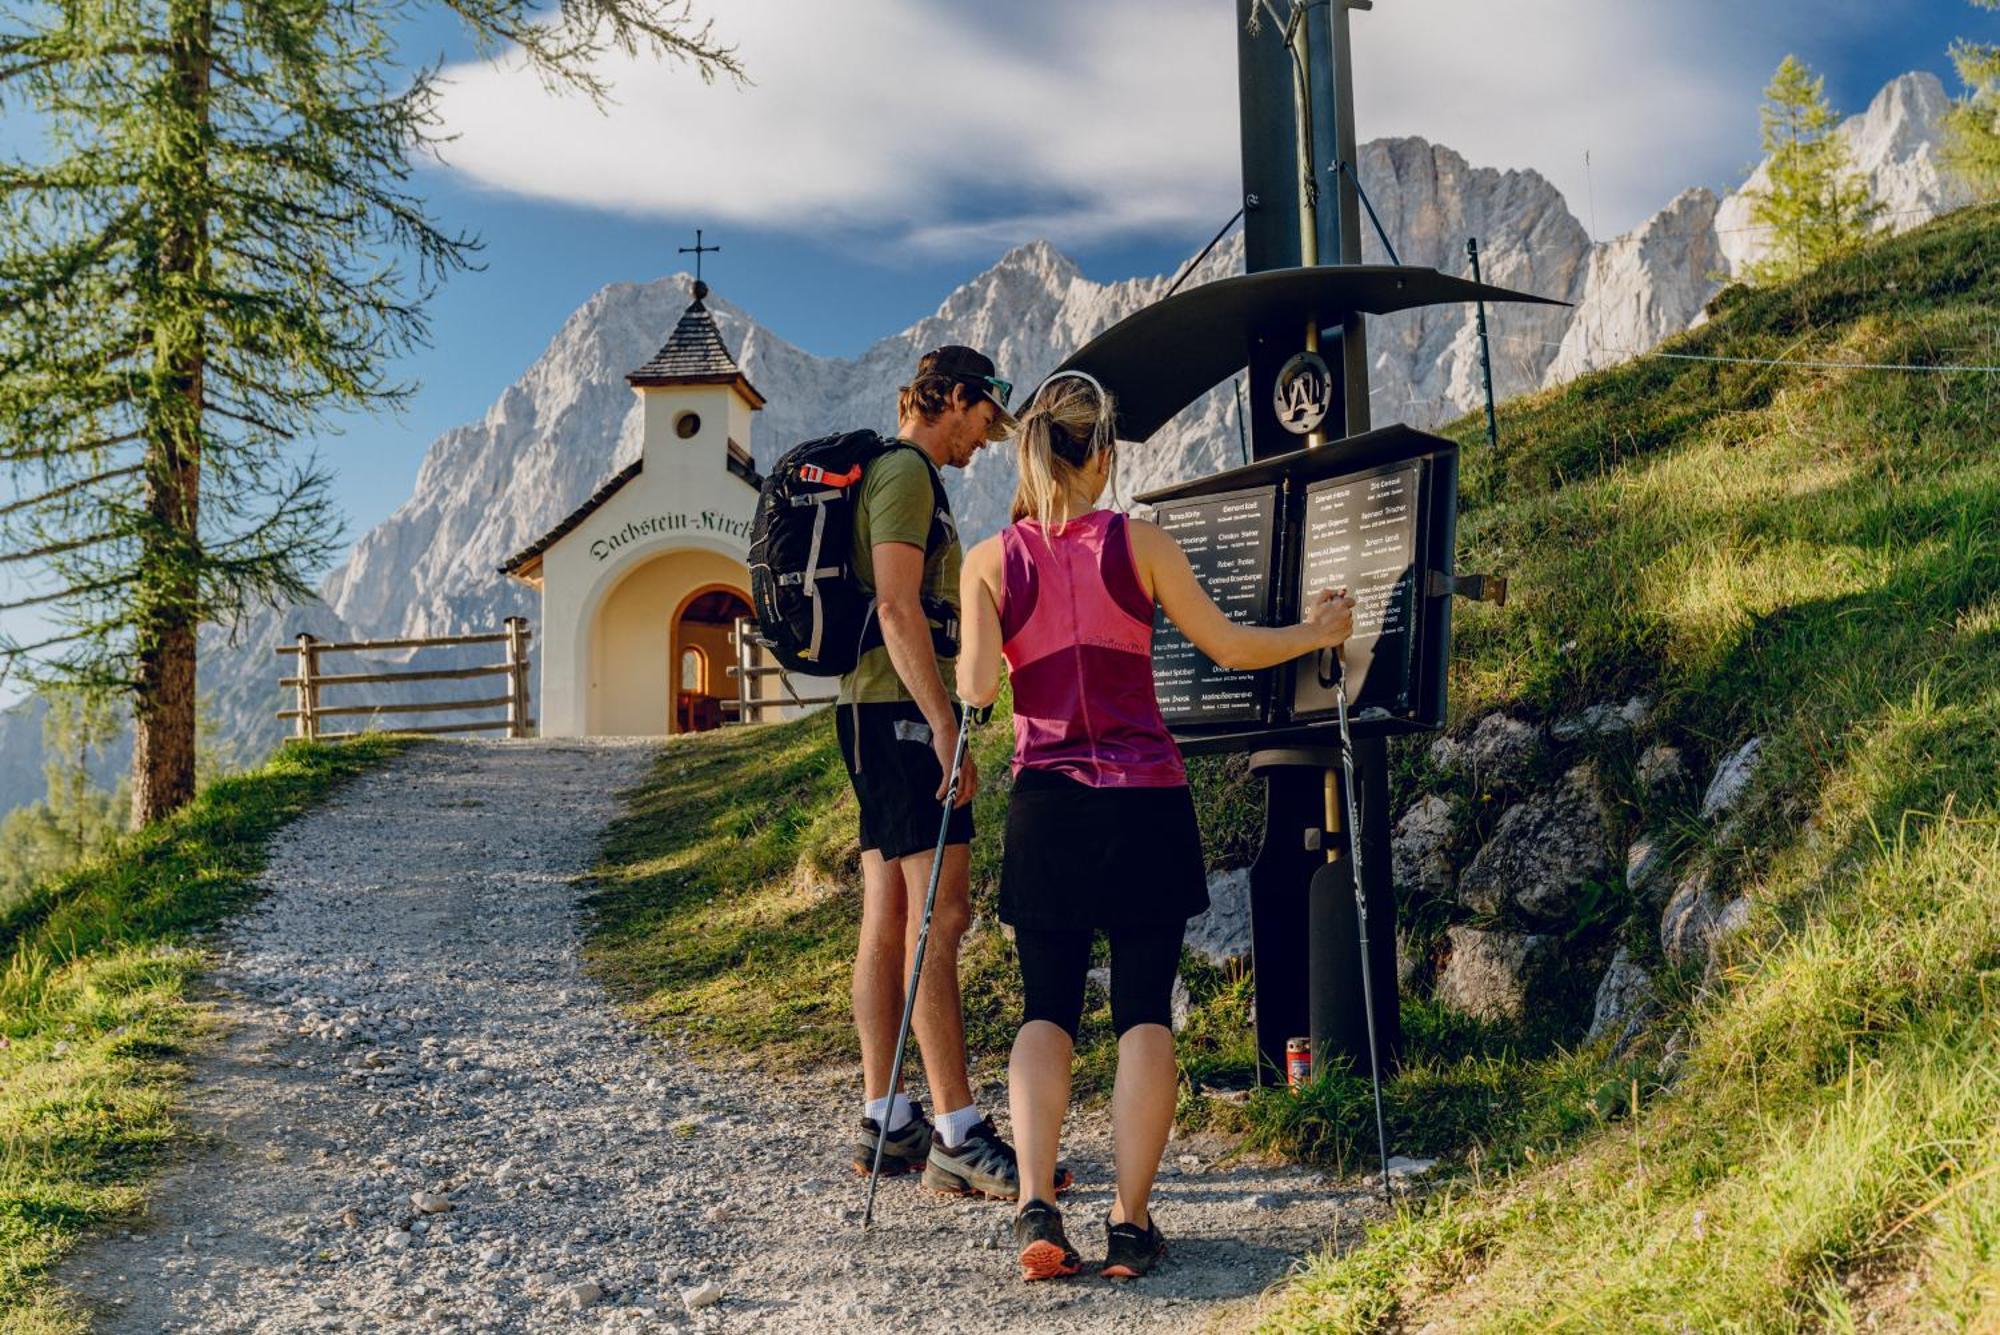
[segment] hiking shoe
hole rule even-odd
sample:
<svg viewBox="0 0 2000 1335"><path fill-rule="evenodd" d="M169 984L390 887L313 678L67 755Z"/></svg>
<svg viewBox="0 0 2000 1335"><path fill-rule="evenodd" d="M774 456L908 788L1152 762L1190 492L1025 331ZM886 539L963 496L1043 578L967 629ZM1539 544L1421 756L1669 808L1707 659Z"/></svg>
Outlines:
<svg viewBox="0 0 2000 1335"><path fill-rule="evenodd" d="M1034 1199L1014 1218L1013 1233L1023 1280L1028 1282L1073 1276L1081 1270L1081 1259L1064 1234L1061 1213L1055 1206Z"/></svg>
<svg viewBox="0 0 2000 1335"><path fill-rule="evenodd" d="M963 1143L955 1149L947 1149L940 1138L931 1142L922 1182L928 1188L945 1194L983 1196L1000 1200L1017 1200L1020 1193L1017 1154L1013 1147L1000 1138L990 1119L983 1119L969 1131ZM1059 1193L1071 1184L1069 1168L1058 1164L1055 1186Z"/></svg>
<svg viewBox="0 0 2000 1335"><path fill-rule="evenodd" d="M1112 1223L1107 1220L1107 1256L1100 1273L1104 1278L1133 1279L1146 1275L1164 1254L1166 1242L1149 1213L1148 1223L1143 1229L1131 1223Z"/></svg>
<svg viewBox="0 0 2000 1335"><path fill-rule="evenodd" d="M903 1175L924 1166L933 1147L933 1125L925 1118L920 1104L911 1100L912 1119L901 1127L891 1132L882 1147L881 1174L884 1178ZM856 1174L865 1177L871 1173L881 1124L865 1116L860 1119L859 1131L853 1146L853 1163Z"/></svg>

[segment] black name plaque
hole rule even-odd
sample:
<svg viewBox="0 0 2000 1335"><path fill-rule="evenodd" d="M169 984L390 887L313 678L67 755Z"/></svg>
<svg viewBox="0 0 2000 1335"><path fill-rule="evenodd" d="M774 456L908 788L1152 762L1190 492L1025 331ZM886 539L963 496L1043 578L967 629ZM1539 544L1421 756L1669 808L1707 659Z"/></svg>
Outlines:
<svg viewBox="0 0 2000 1335"><path fill-rule="evenodd" d="M1415 599L1421 465L1414 462L1365 473L1323 480L1305 488L1301 545L1300 605L1323 589L1347 588L1356 601L1352 633L1342 650L1350 709L1400 711L1408 706L1413 682L1410 669ZM1335 709L1334 690L1321 684L1316 661L1308 660L1295 668L1292 707L1295 716Z"/></svg>
<svg viewBox="0 0 2000 1335"><path fill-rule="evenodd" d="M1270 618L1272 561L1278 494L1275 486L1202 497L1157 507L1154 519L1184 550L1199 582L1227 617L1240 624L1267 624ZM1156 607L1155 612L1153 668L1155 686L1164 719L1170 724L1253 722L1262 719L1269 692L1269 673L1223 670L1198 649Z"/></svg>

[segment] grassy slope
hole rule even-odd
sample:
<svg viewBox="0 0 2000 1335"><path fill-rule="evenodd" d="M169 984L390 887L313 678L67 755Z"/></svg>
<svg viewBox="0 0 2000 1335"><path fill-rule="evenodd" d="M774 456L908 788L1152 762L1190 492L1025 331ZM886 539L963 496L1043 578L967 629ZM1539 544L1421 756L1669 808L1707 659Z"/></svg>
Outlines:
<svg viewBox="0 0 2000 1335"><path fill-rule="evenodd" d="M1642 1079L1639 1116L1614 1096L1564 1134L1514 1141L1499 1165L1384 1227L1350 1256L1319 1258L1268 1318L1274 1328L1369 1330L1848 1329L1877 1318L1891 1327L2000 1330L2000 414L2000 376L1816 371L1647 360L1511 405L1493 458L1470 428L1464 565L1508 570L1520 595L1508 609L1474 608L1461 620L1455 708L1470 713L1499 703L1540 713L1637 689L1656 695L1665 729L1713 754L1752 733L1766 738L1765 764L1741 835L1709 850L1756 905L1716 987L1676 978L1689 1055L1669 1091ZM1677 352L1898 363L1989 362L2000 311L2000 213L1987 208L1884 242L1783 290L1731 294L1719 319L1673 345ZM1521 1086L1524 1109L1548 1111L1569 1098L1554 1078ZM1673 811L1641 814L1676 827L1690 856L1716 838Z"/></svg>
<svg viewBox="0 0 2000 1335"><path fill-rule="evenodd" d="M0 1332L44 1332L77 1328L38 1277L87 1230L128 1212L140 1201L147 1170L177 1134L173 1103L181 1056L197 1029L200 1012L187 995L205 957L194 936L248 901L267 837L346 777L383 760L398 744L371 738L340 746L288 746L258 771L217 781L175 817L122 840L109 853L13 905L0 921L0 948L7 956L0 982Z"/></svg>
<svg viewBox="0 0 2000 1335"><path fill-rule="evenodd" d="M1281 1325L1385 1329L1446 1302L1451 1322L1603 1328L1673 1311L1783 1328L1821 1281L1874 1258L1894 1221L1993 1161L1992 1132L1959 1136L1952 1118L1994 1095L1993 980L1995 761L2000 758L2000 452L1995 449L2000 376L1824 372L1648 359L1509 407L1497 458L1471 421L1453 429L1466 444L1462 568L1508 572L1516 594L1507 609L1460 605L1452 700L1458 720L1501 706L1532 716L1647 691L1664 734L1710 760L1751 733L1767 739L1759 792L1732 845L1716 849L1687 809L1656 809L1626 790L1620 820L1665 831L1684 856L1713 855L1757 899L1757 928L1727 999L1702 1003L1694 1052L1672 1097L1660 1098L1659 1033L1615 1064L1575 1046L1574 1014L1511 1032L1406 1003L1409 1060L1385 1093L1398 1150L1457 1154L1464 1193L1393 1228L1355 1258L1323 1261L1286 1296ZM779 727L686 739L670 748L601 865L590 951L599 974L637 1008L717 1060L851 1060L846 981L857 915L853 809L826 715ZM1729 295L1724 313L1677 348L1725 356L1991 362L2000 217L1987 209L1881 244L1790 289ZM1197 1083L1248 1074L1250 981L1188 962L1196 1015L1181 1037L1185 1118L1234 1123L1259 1146L1341 1163L1373 1135L1365 1083L1335 1075L1301 1099L1270 1092L1240 1111L1192 1096ZM1924 1275L1991 1274L2000 1182L1985 1177L1892 1234L1891 1247L1934 1246ZM1016 1004L1008 947L988 918L968 939L965 974L971 1050L990 1074L1003 1064ZM1202 760L1192 767L1211 861L1240 866L1255 849L1258 791L1235 764ZM974 906L991 914L1004 795L995 781L980 799ZM1102 1006L1086 1019L1079 1087L1102 1089L1111 1054ZM1419 746L1397 747L1398 808L1433 783ZM1866 1151L1862 1114L1910 1131L1900 1158ZM978 742L984 773L998 776L1008 741L1003 712ZM1600 1180L1637 1193L1632 1199L1532 1196ZM1907 1083L1952 1079L1963 1087L1947 1101L1907 1095ZM1720 1225L1724 1187L1765 1222ZM1669 1003L1693 1007L1699 978L1665 976ZM1581 1144L1581 1157L1543 1177L1534 1166ZM1801 1175L1852 1166L1836 1190ZM1648 949L1653 919L1641 913L1630 938Z"/></svg>

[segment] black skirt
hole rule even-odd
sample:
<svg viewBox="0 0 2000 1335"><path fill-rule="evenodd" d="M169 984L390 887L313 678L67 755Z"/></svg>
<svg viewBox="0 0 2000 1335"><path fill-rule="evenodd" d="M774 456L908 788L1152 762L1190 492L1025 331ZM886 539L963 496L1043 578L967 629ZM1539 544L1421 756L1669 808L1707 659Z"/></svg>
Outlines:
<svg viewBox="0 0 2000 1335"><path fill-rule="evenodd" d="M999 918L1012 926L1040 929L1109 928L1182 922L1208 908L1207 884L1195 810L1188 787L1093 787L1050 771L1026 768L1016 776L1009 804L1000 890Z"/></svg>

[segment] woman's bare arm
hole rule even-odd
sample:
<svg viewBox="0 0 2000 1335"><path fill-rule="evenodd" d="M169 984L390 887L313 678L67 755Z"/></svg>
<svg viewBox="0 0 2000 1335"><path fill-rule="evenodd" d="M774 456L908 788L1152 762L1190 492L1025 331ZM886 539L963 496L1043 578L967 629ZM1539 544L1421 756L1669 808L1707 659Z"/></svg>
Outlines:
<svg viewBox="0 0 2000 1335"><path fill-rule="evenodd" d="M1002 638L999 616L1001 565L1001 541L997 535L977 544L966 556L961 569L960 592L961 644L956 666L958 696L964 703L978 708L991 704L998 694Z"/></svg>
<svg viewBox="0 0 2000 1335"><path fill-rule="evenodd" d="M1195 646L1221 667L1241 671L1261 669L1343 643L1351 633L1353 600L1344 591L1318 590L1309 597L1301 622L1287 627L1260 627L1231 622L1200 585L1184 552L1173 538L1154 524L1134 519L1128 523L1134 557L1143 584L1169 618Z"/></svg>

